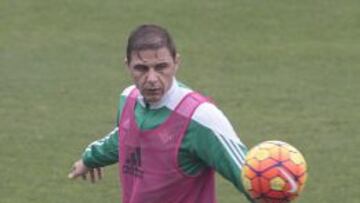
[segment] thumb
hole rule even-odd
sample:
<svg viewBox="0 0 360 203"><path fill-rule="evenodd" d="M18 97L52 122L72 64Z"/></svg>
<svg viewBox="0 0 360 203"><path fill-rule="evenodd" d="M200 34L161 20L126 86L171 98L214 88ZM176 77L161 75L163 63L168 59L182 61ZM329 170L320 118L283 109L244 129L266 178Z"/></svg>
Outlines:
<svg viewBox="0 0 360 203"><path fill-rule="evenodd" d="M71 179L75 179L79 176L84 175L88 172L89 169L85 166L82 160L78 160L80 161L75 162L70 173L68 174L68 178Z"/></svg>
<svg viewBox="0 0 360 203"><path fill-rule="evenodd" d="M75 176L75 171L73 171L69 173L68 176L69 179L73 179L77 176Z"/></svg>
<svg viewBox="0 0 360 203"><path fill-rule="evenodd" d="M70 179L74 179L78 177L79 175L79 173L77 169L76 164L72 169L72 171L68 174L68 178Z"/></svg>

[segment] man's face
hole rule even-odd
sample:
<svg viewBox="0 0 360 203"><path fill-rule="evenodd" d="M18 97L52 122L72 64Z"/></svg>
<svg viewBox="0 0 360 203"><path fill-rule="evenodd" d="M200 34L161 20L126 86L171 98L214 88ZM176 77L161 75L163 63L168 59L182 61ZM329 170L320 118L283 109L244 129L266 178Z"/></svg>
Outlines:
<svg viewBox="0 0 360 203"><path fill-rule="evenodd" d="M162 48L158 49L151 49L139 51L133 51L131 54L131 59L130 63L127 62L128 67L132 76L134 82L136 86L140 91L144 98L146 102L151 103L155 103L161 100L165 93L168 91L172 84L173 77L175 76L179 63L179 58L178 56L174 59L167 48Z"/></svg>

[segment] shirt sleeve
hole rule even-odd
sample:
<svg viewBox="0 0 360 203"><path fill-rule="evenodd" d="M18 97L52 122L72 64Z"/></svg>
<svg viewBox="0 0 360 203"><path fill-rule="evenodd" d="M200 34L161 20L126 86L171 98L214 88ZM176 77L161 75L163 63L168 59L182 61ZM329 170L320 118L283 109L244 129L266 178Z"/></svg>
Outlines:
<svg viewBox="0 0 360 203"><path fill-rule="evenodd" d="M215 106L209 103L205 103L198 107L193 116L193 122L189 127L188 132L184 139L185 145L184 145L192 155L197 157L207 167L211 167L227 180L231 182L239 191L243 193L250 202L252 201L244 189L241 179L241 171L244 164L245 156L248 150L246 146L240 140L229 121L221 111Z"/></svg>
<svg viewBox="0 0 360 203"><path fill-rule="evenodd" d="M120 98L115 126L116 126L112 131L102 138L93 142L87 146L82 156L83 161L86 166L92 168L102 167L113 164L118 162L118 129L117 125L119 121L122 110L126 99L126 95L122 94Z"/></svg>
<svg viewBox="0 0 360 203"><path fill-rule="evenodd" d="M85 165L88 167L93 168L101 167L113 164L117 162L118 160L118 128L116 127L107 135L101 139L95 141L89 145L87 147L84 152L82 157Z"/></svg>

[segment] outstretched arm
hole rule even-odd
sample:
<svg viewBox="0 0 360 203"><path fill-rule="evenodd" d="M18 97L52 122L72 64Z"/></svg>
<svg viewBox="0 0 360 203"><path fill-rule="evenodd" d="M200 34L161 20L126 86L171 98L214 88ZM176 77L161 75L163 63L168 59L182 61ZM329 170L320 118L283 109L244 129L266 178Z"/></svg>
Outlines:
<svg viewBox="0 0 360 203"><path fill-rule="evenodd" d="M75 179L80 176L85 180L90 178L91 183L101 179L103 175L102 167L116 163L118 160L118 127L115 127L111 132L101 139L95 141L89 145L88 145L83 154L81 159L74 163L70 173L67 175L71 179ZM116 125L118 124L122 109L124 105L125 99L126 98L123 91L118 106L118 110L117 114Z"/></svg>
<svg viewBox="0 0 360 203"><path fill-rule="evenodd" d="M189 130L190 133L184 138L184 142L188 142L187 146L191 146L188 151L202 161L205 166L215 169L218 173L233 184L239 191L243 193L250 202L254 202L249 196L245 190L241 178L241 172L247 151L246 145L242 143L225 115L215 106L209 103L206 103L198 107L192 118L195 122L190 125L191 130Z"/></svg>
<svg viewBox="0 0 360 203"><path fill-rule="evenodd" d="M118 162L118 132L116 127L113 131L103 138L96 141L92 143L88 146L83 154L82 158L74 163L70 173L68 174L68 178L72 179L76 179L81 176L85 180L89 179L93 183L101 179L103 175L102 167Z"/></svg>

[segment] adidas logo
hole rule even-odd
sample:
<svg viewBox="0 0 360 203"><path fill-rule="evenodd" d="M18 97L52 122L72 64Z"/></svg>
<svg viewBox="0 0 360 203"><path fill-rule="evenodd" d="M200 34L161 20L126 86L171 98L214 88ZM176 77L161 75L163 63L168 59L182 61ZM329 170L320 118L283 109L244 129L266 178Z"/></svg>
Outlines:
<svg viewBox="0 0 360 203"><path fill-rule="evenodd" d="M131 149L127 149L127 154L125 163L124 163L122 168L124 173L130 175L141 178L143 177L144 172L141 168L141 151L140 147L138 147Z"/></svg>

